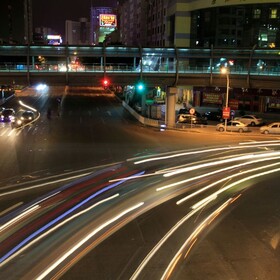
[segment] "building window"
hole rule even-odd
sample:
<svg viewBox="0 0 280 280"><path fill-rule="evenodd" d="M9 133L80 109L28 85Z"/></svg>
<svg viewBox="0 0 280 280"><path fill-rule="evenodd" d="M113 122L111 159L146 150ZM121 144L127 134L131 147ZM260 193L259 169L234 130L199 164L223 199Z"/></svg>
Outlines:
<svg viewBox="0 0 280 280"><path fill-rule="evenodd" d="M272 8L271 10L270 8L270 18L272 19L276 19L277 17L277 9L276 8Z"/></svg>
<svg viewBox="0 0 280 280"><path fill-rule="evenodd" d="M259 19L261 15L261 10L259 9L254 9L253 12L253 18L255 19Z"/></svg>

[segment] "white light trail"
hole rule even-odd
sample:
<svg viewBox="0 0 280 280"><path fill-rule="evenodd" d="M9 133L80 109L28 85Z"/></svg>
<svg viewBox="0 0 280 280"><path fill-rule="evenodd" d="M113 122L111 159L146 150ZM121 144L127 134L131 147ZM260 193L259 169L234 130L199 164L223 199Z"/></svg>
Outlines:
<svg viewBox="0 0 280 280"><path fill-rule="evenodd" d="M148 263L157 252L174 232L188 220L194 215L206 206L206 203L205 205L201 205L201 206L197 208L192 210L185 216L172 227L165 235L153 248L146 256L139 266L138 267L134 272L130 279L131 280L136 280L137 278Z"/></svg>
<svg viewBox="0 0 280 280"><path fill-rule="evenodd" d="M230 205L233 200L231 197L230 199L225 202L200 223L198 226L192 233L178 251L173 258L164 272L161 278L161 280L169 279L170 274L171 276L172 271L177 263L178 263L179 258L183 255L184 247L185 249L187 245L191 244L193 240L195 240L199 234L211 221L229 205Z"/></svg>
<svg viewBox="0 0 280 280"><path fill-rule="evenodd" d="M280 157L272 157L270 158L264 158L256 160L250 161L235 165L233 165L223 168L217 169L217 170L206 173L180 181L166 185L162 187L156 189L156 191L160 191L189 182L199 179L209 176L226 171L233 169L238 168L255 163L257 163L265 161L274 160L278 158L280 159Z"/></svg>
<svg viewBox="0 0 280 280"><path fill-rule="evenodd" d="M280 154L280 150L279 152L272 152L260 154L250 154L232 158L220 160L216 160L209 163L206 163L192 166L184 168L181 168L177 170L167 173L162 176L167 177L168 177L182 173L189 172L187 171L192 171L198 169L207 167L219 165L236 161L244 160L248 160L252 159L257 158L272 156L276 156Z"/></svg>
<svg viewBox="0 0 280 280"><path fill-rule="evenodd" d="M21 101L19 101L19 103L21 106L26 107L26 108L31 110L35 112L36 112L38 111L34 108L27 105Z"/></svg>
<svg viewBox="0 0 280 280"><path fill-rule="evenodd" d="M242 145L237 146L225 147L214 148L202 150L190 151L163 156L150 158L145 159L134 162L134 164L139 164L148 162L161 160L174 158L184 156L198 154L214 152L218 151L218 152L222 151L238 149L251 148L259 147L274 146L279 146L280 144L280 140L279 142L267 143L262 143L258 144L258 142L254 143L253 142L251 146L246 145L240 146Z"/></svg>
<svg viewBox="0 0 280 280"><path fill-rule="evenodd" d="M17 193L24 191L38 188L53 184L62 182L70 180L79 178L91 174L91 172L87 173L74 176L64 178L49 182L45 182L37 185L32 186L19 189L12 191L10 191L3 193L0 194L0 197L12 194Z"/></svg>
<svg viewBox="0 0 280 280"><path fill-rule="evenodd" d="M110 219L95 229L80 241L57 260L47 269L42 273L35 278L39 280L43 279L53 270L60 264L68 257L77 250L91 238L99 232L106 227L119 219L130 212L140 207L145 203L141 202L123 211L111 219Z"/></svg>
<svg viewBox="0 0 280 280"><path fill-rule="evenodd" d="M36 210L41 207L38 205L35 206L27 210L16 217L12 219L8 222L1 226L0 227L0 232L2 231L9 226L10 226L22 218L26 216L32 212L36 211Z"/></svg>
<svg viewBox="0 0 280 280"><path fill-rule="evenodd" d="M251 172L258 171L264 169L270 168L280 164L280 162L278 162L273 164L272 164L255 168L244 171L231 175L230 175L212 183L207 186L200 189L183 198L176 202L177 206L178 205L201 193L220 183L225 181L230 180L235 177L237 177ZM244 163L243 165L245 165Z"/></svg>
<svg viewBox="0 0 280 280"><path fill-rule="evenodd" d="M203 199L197 203L192 206L191 208L194 209L197 207L201 207L199 206L204 203L212 197L216 197L223 192L239 184L255 178L266 175L274 173L280 171L280 168L275 168L277 169L274 169L260 173L249 176L245 178L239 180L230 184L223 188L215 192L211 195Z"/></svg>
<svg viewBox="0 0 280 280"><path fill-rule="evenodd" d="M30 247L34 244L42 239L46 236L72 220L80 216L96 207L101 204L102 204L119 196L118 192L117 194L102 200L91 206L68 218L56 225L52 228L45 232L41 235L34 239L15 253L8 258L3 262L0 265L1 268L6 263L10 261L18 255L22 253L22 252Z"/></svg>

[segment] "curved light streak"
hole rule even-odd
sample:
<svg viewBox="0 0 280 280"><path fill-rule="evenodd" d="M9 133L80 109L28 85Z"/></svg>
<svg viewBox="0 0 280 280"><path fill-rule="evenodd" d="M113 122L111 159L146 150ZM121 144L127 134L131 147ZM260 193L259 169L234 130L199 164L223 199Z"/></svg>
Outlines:
<svg viewBox="0 0 280 280"><path fill-rule="evenodd" d="M215 192L211 195L203 199L197 203L192 206L191 208L194 209L198 207L200 207L200 205L209 199L211 199L214 197L216 197L223 192L239 184L244 182L255 178L273 173L278 172L280 171L280 168L276 168L276 169L271 170L256 174L249 176L245 178L239 180L230 184Z"/></svg>
<svg viewBox="0 0 280 280"><path fill-rule="evenodd" d="M22 218L28 215L32 212L36 211L36 210L41 207L38 205L34 206L33 207L28 209L24 212L19 215L13 219L1 226L0 227L0 232L1 232L8 227L12 225L16 222L17 222Z"/></svg>
<svg viewBox="0 0 280 280"><path fill-rule="evenodd" d="M201 193L220 183L224 181L230 180L235 177L236 177L252 172L260 170L269 168L280 164L280 162L279 162L272 164L255 168L240 172L232 175L230 175L212 183L207 186L200 189L183 198L176 202L177 206L178 205ZM244 163L243 165L245 165Z"/></svg>
<svg viewBox="0 0 280 280"><path fill-rule="evenodd" d="M27 105L20 100L19 103L20 105L35 112L37 112L37 110L36 109L32 107Z"/></svg>
<svg viewBox="0 0 280 280"><path fill-rule="evenodd" d="M167 173L162 176L167 177L168 177L182 173L189 172L187 171L192 171L198 169L212 166L219 165L227 163L230 163L235 161L246 160L263 157L271 156L275 156L280 154L280 152L266 152L268 153L260 154L250 154L238 157L236 157L228 159L218 160L208 163L201 164L184 168L181 168L177 170Z"/></svg>
<svg viewBox="0 0 280 280"><path fill-rule="evenodd" d="M202 209L208 204L217 198L217 197L220 192L217 192L206 198L194 207L193 206L191 212L189 213L185 216L173 227L169 230L169 231L157 244L147 255L135 271L133 275L132 275L130 279L133 280L137 279L141 272L147 264L160 248L171 235L186 221L196 213ZM280 171L280 168L279 168L259 174L255 176L250 176L250 179L260 176L262 176L275 172ZM236 200L236 198L232 198L229 200L224 205L227 205L229 201L230 203ZM217 212L212 214L209 220L216 216ZM239 180L236 184L240 183L246 180L248 178L244 178L246 179ZM280 164L280 163L277 163L270 165L271 166L275 165ZM234 184L229 185L232 187ZM227 188L222 191L229 189ZM174 258L176 261L176 256ZM269 166L266 166L266 168L269 167ZM223 205L222 208L218 209L223 209ZM189 240L191 240L190 237Z"/></svg>
<svg viewBox="0 0 280 280"><path fill-rule="evenodd" d="M46 236L59 228L72 220L82 215L96 207L102 204L119 196L118 192L117 194L114 195L110 197L104 199L89 207L88 208L81 211L63 221L51 228L47 231L45 232L41 235L34 239L11 256L2 263L0 263L0 267L4 266L7 262L11 260L33 245L42 239Z"/></svg>
<svg viewBox="0 0 280 280"><path fill-rule="evenodd" d="M251 145L256 144L271 143L280 143L280 140L263 140L265 141L260 141L244 142L240 142L239 145Z"/></svg>
<svg viewBox="0 0 280 280"><path fill-rule="evenodd" d="M52 226L59 221L63 219L68 215L82 206L92 199L101 194L111 189L116 187L124 182L125 182L125 180L110 185L96 192L76 205L46 224L42 227L37 230L27 237L8 252L2 257L0 259L0 263L1 263L30 241L35 237L42 233L44 231Z"/></svg>
<svg viewBox="0 0 280 280"><path fill-rule="evenodd" d="M192 245L193 242L204 228L214 220L212 219L218 216L226 207L232 203L233 199L234 198L230 198L214 211L198 225L198 226L192 233L180 248L173 258L164 272L161 278L161 280L168 279L172 272L175 266L178 262L178 257L182 256L184 249L188 244Z"/></svg>
<svg viewBox="0 0 280 280"><path fill-rule="evenodd" d="M65 178L49 182L43 183L29 187L27 187L19 189L12 191L10 191L3 193L0 194L0 197L12 194L17 193L28 190L39 188L43 186L49 185L62 182L67 181L74 179L75 179L86 176L91 174L91 172L89 172L87 173L78 175Z"/></svg>
<svg viewBox="0 0 280 280"><path fill-rule="evenodd" d="M57 192L44 198L34 204L29 206L29 207L24 210L24 212L12 219L8 222L0 226L0 232L4 229L11 225L15 222L17 222L22 218L26 216L29 212L33 212L39 208L41 207L38 204L56 195L61 192Z"/></svg>
<svg viewBox="0 0 280 280"><path fill-rule="evenodd" d="M272 157L270 158L264 158L250 161L239 164L234 165L216 170L206 173L193 177L180 181L166 185L162 187L157 188L156 191L161 191L170 188L192 181L203 178L209 176L226 171L251 164L265 161L274 160L280 157Z"/></svg>
<svg viewBox="0 0 280 280"><path fill-rule="evenodd" d="M206 205L201 205L201 206L195 209L193 209L185 216L174 225L165 235L153 248L147 255L135 271L131 277L130 280L136 280L144 268L147 264L152 258L160 248L175 231L188 220L195 214L205 207L207 205L205 204Z"/></svg>
<svg viewBox="0 0 280 280"><path fill-rule="evenodd" d="M68 257L79 248L100 231L112 223L116 221L122 217L130 212L131 212L140 207L144 204L144 202L140 202L131 207L126 209L111 219L110 219L95 229L84 238L80 241L67 252L57 260L47 269L42 273L35 278L38 280L40 280L47 276L47 275L59 265Z"/></svg>
<svg viewBox="0 0 280 280"><path fill-rule="evenodd" d="M246 148L251 147L249 148L268 146L279 146L280 144L280 142L276 142L278 143L272 143L264 144L264 143L260 145L255 143L249 146L247 145L242 146L238 146L224 147L207 149L203 150L189 151L181 153L174 154L166 156L156 157L145 159L134 162L134 164L139 164L148 162L161 160L174 158L183 156L190 155L206 153L214 152L218 151L240 149Z"/></svg>

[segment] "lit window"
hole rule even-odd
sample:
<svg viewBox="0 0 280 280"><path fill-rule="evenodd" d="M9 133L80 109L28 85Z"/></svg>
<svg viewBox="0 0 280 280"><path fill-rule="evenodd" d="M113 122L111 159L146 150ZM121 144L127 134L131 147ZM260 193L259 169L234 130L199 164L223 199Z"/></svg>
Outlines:
<svg viewBox="0 0 280 280"><path fill-rule="evenodd" d="M270 18L272 19L276 19L277 17L277 9L276 8L272 8L271 10L270 8Z"/></svg>
<svg viewBox="0 0 280 280"><path fill-rule="evenodd" d="M261 15L261 10L259 9L254 9L253 12L253 18L255 19L259 19Z"/></svg>

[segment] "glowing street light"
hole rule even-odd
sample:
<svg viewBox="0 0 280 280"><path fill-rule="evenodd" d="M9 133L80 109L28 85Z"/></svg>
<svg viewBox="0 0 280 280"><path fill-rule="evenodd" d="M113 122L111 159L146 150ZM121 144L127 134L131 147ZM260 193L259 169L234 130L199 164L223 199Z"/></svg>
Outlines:
<svg viewBox="0 0 280 280"><path fill-rule="evenodd" d="M221 67L221 73L225 75L226 75L227 82L226 89L226 97L225 108L227 112L230 112L230 109L228 107L229 91L229 69L227 67L223 67L222 69ZM227 116L225 119L225 131L227 131Z"/></svg>

